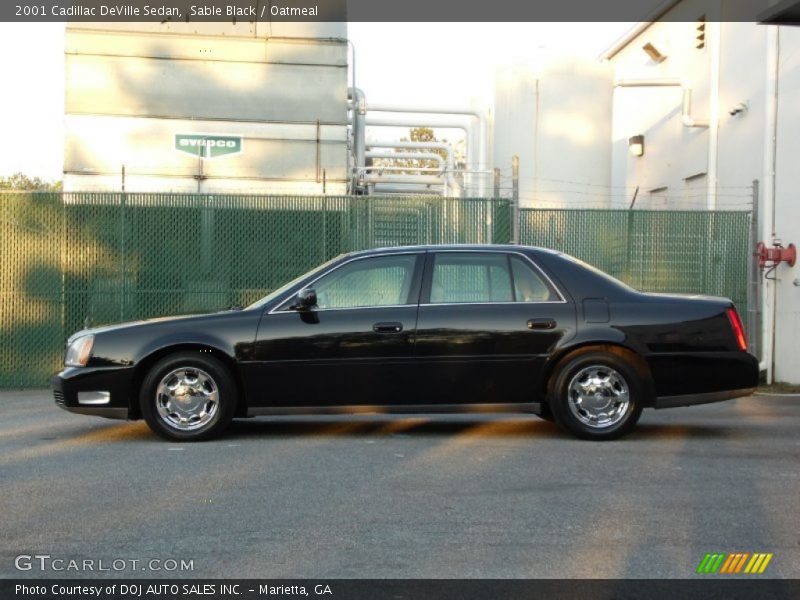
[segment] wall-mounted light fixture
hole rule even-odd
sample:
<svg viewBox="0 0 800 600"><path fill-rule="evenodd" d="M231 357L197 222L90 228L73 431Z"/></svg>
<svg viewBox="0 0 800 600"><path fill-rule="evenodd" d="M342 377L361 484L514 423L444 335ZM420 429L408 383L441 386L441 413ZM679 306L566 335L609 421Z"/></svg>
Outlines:
<svg viewBox="0 0 800 600"><path fill-rule="evenodd" d="M644 135L636 135L631 137L630 137L628 141L629 145L629 150L632 156L641 157L644 153Z"/></svg>

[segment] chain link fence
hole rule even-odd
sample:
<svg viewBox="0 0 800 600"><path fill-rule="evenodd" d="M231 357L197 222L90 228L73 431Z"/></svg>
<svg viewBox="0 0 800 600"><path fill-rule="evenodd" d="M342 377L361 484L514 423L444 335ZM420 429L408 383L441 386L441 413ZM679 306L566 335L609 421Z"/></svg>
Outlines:
<svg viewBox="0 0 800 600"><path fill-rule="evenodd" d="M520 221L520 243L557 249L586 261L642 291L716 295L730 298L736 303L744 319L746 314L748 275L750 256L749 232L751 213L742 211L681 211L522 209Z"/></svg>
<svg viewBox="0 0 800 600"><path fill-rule="evenodd" d="M0 387L41 387L61 363L66 336L83 327L166 315L207 312L250 303L283 283L339 253L366 248L407 244L510 243L513 229L513 204L507 199L454 199L434 197L304 197L97 193L0 193ZM643 290L715 294L732 298L746 315L749 212L569 210L523 209L520 214L520 243L560 249L595 265Z"/></svg>

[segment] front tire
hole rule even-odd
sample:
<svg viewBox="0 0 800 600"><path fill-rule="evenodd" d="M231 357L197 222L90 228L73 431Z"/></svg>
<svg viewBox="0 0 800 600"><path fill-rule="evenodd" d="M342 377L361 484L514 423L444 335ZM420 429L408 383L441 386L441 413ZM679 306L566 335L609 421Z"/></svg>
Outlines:
<svg viewBox="0 0 800 600"><path fill-rule="evenodd" d="M217 436L228 426L235 412L237 400L237 390L235 382L226 366L216 358L196 352L181 352L162 358L146 374L140 390L140 406L142 415L150 428L158 435L172 441L197 441Z"/></svg>
<svg viewBox="0 0 800 600"><path fill-rule="evenodd" d="M549 406L558 425L566 431L582 439L597 440L607 440L620 438L633 430L641 414L643 403L643 383L635 368L621 356L602 351L588 351L565 359L558 367L549 394Z"/></svg>

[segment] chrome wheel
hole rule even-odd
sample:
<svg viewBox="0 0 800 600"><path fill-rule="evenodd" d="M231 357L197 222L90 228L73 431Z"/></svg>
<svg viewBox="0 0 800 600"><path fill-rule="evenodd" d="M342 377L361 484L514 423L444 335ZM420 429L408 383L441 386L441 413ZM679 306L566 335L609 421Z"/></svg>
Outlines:
<svg viewBox="0 0 800 600"><path fill-rule="evenodd" d="M156 406L159 417L170 427L182 431L192 431L203 427L213 420L219 411L219 393L217 384L211 376L203 370L193 367L183 367L171 371L161 379L156 390Z"/></svg>
<svg viewBox="0 0 800 600"><path fill-rule="evenodd" d="M568 397L568 404L571 412L580 422L592 428L601 429L610 427L622 421L631 406L629 387L623 376L613 368L602 365L593 365L579 370L570 381L567 389Z"/></svg>

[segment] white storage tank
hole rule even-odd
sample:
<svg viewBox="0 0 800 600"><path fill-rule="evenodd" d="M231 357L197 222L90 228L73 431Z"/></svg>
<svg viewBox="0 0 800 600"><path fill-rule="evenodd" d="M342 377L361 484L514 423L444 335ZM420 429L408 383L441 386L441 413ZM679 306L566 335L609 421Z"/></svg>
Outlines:
<svg viewBox="0 0 800 600"><path fill-rule="evenodd" d="M577 58L561 58L543 62L542 66L519 64L499 69L496 73L493 148L494 165L501 168L503 195L509 195L511 161L514 154L520 157L520 199L522 206L566 207L579 205L586 206L607 207L609 201L612 82L610 69L597 61Z"/></svg>
<svg viewBox="0 0 800 600"><path fill-rule="evenodd" d="M302 194L345 194L348 180L347 108L348 52L346 23L71 23L67 28L65 58L66 93L64 190L114 190L139 191L284 193Z"/></svg>

